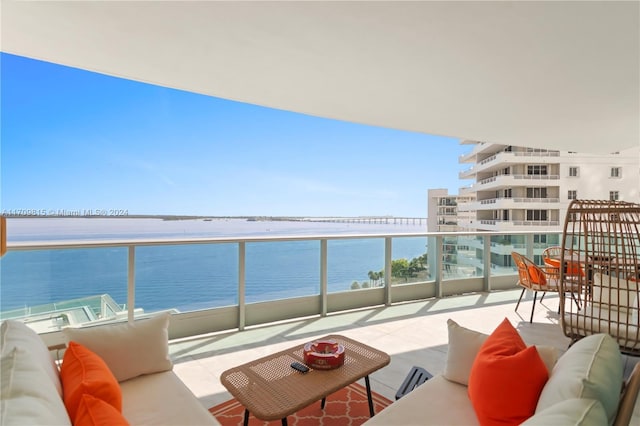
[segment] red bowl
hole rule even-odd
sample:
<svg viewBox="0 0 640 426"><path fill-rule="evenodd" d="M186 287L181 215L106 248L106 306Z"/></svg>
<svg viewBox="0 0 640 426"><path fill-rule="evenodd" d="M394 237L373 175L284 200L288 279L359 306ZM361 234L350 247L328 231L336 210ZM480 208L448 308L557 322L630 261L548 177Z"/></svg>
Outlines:
<svg viewBox="0 0 640 426"><path fill-rule="evenodd" d="M305 364L315 369L325 369L323 370L333 369L339 367L344 364L345 347L332 340L320 340L305 344L303 352L304 360Z"/></svg>

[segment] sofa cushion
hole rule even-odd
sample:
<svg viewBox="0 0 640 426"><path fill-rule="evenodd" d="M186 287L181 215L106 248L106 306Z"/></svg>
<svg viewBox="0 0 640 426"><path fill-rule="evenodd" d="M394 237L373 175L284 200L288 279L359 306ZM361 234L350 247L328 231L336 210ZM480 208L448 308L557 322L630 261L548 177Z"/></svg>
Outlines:
<svg viewBox="0 0 640 426"><path fill-rule="evenodd" d="M51 354L44 342L35 331L20 321L10 320L5 320L0 327L0 346L2 356L9 353L16 347L24 350L29 353L34 357L37 364L41 365L44 371L51 381L60 397L62 397L62 389L59 377L59 371Z"/></svg>
<svg viewBox="0 0 640 426"><path fill-rule="evenodd" d="M548 378L548 372L535 347L527 347L518 333L506 317L483 344L474 362L469 379L469 396L481 424L485 425L512 424L519 424L534 414L540 393Z"/></svg>
<svg viewBox="0 0 640 426"><path fill-rule="evenodd" d="M48 366L42 364L41 354L32 353L23 348L15 347L6 353L3 346L3 351L0 361L0 382L1 408L0 425L72 425L61 397L58 393L46 370Z"/></svg>
<svg viewBox="0 0 640 426"><path fill-rule="evenodd" d="M601 403L595 399L570 399L559 402L537 413L522 424L524 426L546 426L550 425L581 426L602 426L608 423L607 415Z"/></svg>
<svg viewBox="0 0 640 426"><path fill-rule="evenodd" d="M83 394L90 394L108 403L120 412L122 411L122 396L119 385L115 378L103 360L84 346L72 341L65 352L61 369L61 374L64 396L64 403L71 419L75 419L82 399Z"/></svg>
<svg viewBox="0 0 640 426"><path fill-rule="evenodd" d="M537 404L536 413L540 412L554 405L560 401L575 398L595 399L601 402L606 413L610 424L615 418L623 382L623 361L617 344L613 338L606 334L596 334L584 338L573 344L557 362L541 394Z"/></svg>
<svg viewBox="0 0 640 426"><path fill-rule="evenodd" d="M111 405L104 401L87 394L82 395L73 426L129 426L129 424L122 414Z"/></svg>
<svg viewBox="0 0 640 426"><path fill-rule="evenodd" d="M449 380L466 386L468 383L470 372L476 357L481 347L488 335L461 326L451 319L448 319L447 323L449 336L447 358L443 376ZM536 345L538 352L549 372L550 373L558 358L558 350L554 347L550 346Z"/></svg>
<svg viewBox="0 0 640 426"><path fill-rule="evenodd" d="M123 405L122 414L131 424L151 426L180 425L218 425L219 423L194 395L173 371L168 371L140 376L121 383L121 388L123 396Z"/></svg>
<svg viewBox="0 0 640 426"><path fill-rule="evenodd" d="M426 425L462 425L466 426L479 425L478 420L468 396L467 387L448 380L441 375L437 375L385 408L370 419L365 422L365 426L389 426L394 425L403 426Z"/></svg>
<svg viewBox="0 0 640 426"><path fill-rule="evenodd" d="M169 313L163 313L148 319L138 320L132 324L126 323L112 324L79 329L67 328L62 331L69 341L75 341L85 346L103 359L119 382L143 375L172 369L172 363L169 356L168 343L168 337Z"/></svg>

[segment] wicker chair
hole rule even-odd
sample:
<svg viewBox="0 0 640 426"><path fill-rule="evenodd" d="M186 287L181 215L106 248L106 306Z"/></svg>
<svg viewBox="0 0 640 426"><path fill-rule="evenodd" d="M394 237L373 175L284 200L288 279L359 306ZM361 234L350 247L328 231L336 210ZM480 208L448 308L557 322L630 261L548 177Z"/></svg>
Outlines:
<svg viewBox="0 0 640 426"><path fill-rule="evenodd" d="M581 307L579 300L574 295L581 292L582 286L580 277L584 277L585 273L582 264L578 261L573 261L569 259L577 259L577 255L570 250L566 250L564 263L564 269L565 287L569 287L569 283L571 286L571 293L578 309ZM553 268L559 279L561 261L563 252L565 249L559 246L553 246L545 249L542 254L542 259L548 270Z"/></svg>
<svg viewBox="0 0 640 426"><path fill-rule="evenodd" d="M563 230L563 249L561 253L560 264L566 266L560 269L560 289L564 290L577 284L586 290L581 293L582 309L573 309L573 305L561 303L561 321L564 333L574 342L583 337L598 333L607 333L616 339L622 352L634 355L640 355L640 328L638 302L639 297L640 263L640 205L627 202L575 200L569 206ZM581 274L573 274L571 270L575 264L580 264ZM564 291L560 291L561 299L564 295Z"/></svg>
<svg viewBox="0 0 640 426"><path fill-rule="evenodd" d="M522 298L526 290L530 290L534 292L534 299L530 319L530 323L532 322L535 309L535 305L538 291L543 292L540 302L542 301L546 292L560 292L559 282L560 276L557 268L545 266L538 266L532 261L521 254L513 251L511 255L517 268L519 277L518 284L522 287L522 291L514 311L517 311ZM577 299L573 298L578 303Z"/></svg>

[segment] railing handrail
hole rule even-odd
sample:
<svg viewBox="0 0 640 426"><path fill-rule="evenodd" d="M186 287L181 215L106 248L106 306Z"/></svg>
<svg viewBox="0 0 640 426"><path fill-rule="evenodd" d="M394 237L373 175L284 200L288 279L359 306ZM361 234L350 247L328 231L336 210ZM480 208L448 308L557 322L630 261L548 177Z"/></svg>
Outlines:
<svg viewBox="0 0 640 426"><path fill-rule="evenodd" d="M337 240L379 238L393 238L467 236L487 235L491 236L498 235L517 235L540 234L534 231L455 231L450 232L441 231L437 232L384 233L346 234L292 235L266 236L202 237L171 239L166 238L136 239L92 240L62 240L40 241L7 241L7 251L43 250L58 249L103 248L139 246L159 246L174 245L207 244L270 242L301 241L310 240ZM561 232L557 230L550 233Z"/></svg>

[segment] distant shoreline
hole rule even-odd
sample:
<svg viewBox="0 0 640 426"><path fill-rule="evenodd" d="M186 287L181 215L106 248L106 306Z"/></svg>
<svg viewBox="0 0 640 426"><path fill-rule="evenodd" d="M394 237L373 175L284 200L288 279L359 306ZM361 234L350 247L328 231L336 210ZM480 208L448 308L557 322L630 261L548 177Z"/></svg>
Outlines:
<svg viewBox="0 0 640 426"><path fill-rule="evenodd" d="M223 216L189 215L138 215L110 213L100 214L75 214L75 211L63 211L59 215L58 213L48 214L2 214L8 219L38 219L59 218L108 219L150 219L173 220L206 220L243 219L249 221L321 221L344 220L405 220L409 219L422 220L426 220L426 217L408 217L392 216L388 215L384 216Z"/></svg>

